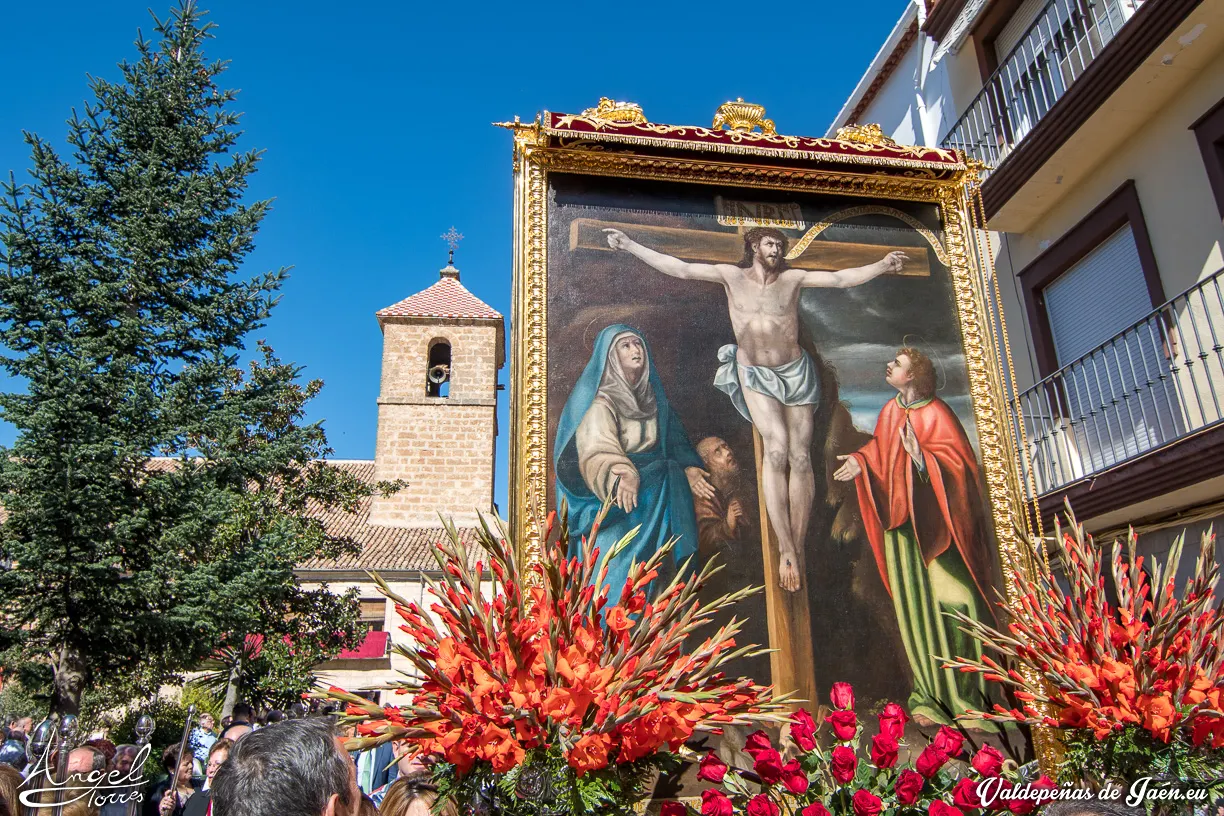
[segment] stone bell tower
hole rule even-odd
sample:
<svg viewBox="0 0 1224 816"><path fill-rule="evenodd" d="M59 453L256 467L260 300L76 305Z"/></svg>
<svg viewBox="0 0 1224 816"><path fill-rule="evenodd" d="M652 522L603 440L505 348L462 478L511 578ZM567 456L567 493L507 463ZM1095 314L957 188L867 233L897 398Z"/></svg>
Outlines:
<svg viewBox="0 0 1224 816"><path fill-rule="evenodd" d="M439 514L453 519L458 526L471 526L478 511L492 511L495 456L497 379L504 362L504 317L462 286L459 270L453 265L454 242L459 236L451 230L451 256L434 285L376 313L384 337L375 462L376 480L404 479L409 486L388 498L376 498L371 506L370 524L401 527L439 527Z"/></svg>

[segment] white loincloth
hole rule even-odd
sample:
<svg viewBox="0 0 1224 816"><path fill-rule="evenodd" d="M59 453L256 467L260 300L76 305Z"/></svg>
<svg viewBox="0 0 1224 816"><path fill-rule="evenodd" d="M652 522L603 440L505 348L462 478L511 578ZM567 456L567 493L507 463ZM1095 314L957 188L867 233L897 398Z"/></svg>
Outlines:
<svg viewBox="0 0 1224 816"><path fill-rule="evenodd" d="M745 419L752 420L741 389L747 388L772 397L785 406L813 405L819 402L820 394L819 377L812 359L806 351L801 350L801 356L790 362L776 367L740 365L737 360L738 347L733 343L721 347L718 352L718 359L721 364L714 377L714 386L728 395L736 408Z"/></svg>

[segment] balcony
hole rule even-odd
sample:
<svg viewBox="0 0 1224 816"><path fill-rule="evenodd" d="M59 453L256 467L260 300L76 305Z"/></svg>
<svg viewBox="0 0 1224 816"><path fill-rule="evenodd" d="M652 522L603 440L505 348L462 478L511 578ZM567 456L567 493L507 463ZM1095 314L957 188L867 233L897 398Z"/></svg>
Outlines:
<svg viewBox="0 0 1224 816"><path fill-rule="evenodd" d="M1224 434L1224 272L1219 272L1195 285L1084 356L1068 364L1019 395L1016 418L1023 431L1026 448L1019 457L1027 490L1045 505L1060 503L1061 497L1095 490L1094 499L1104 509L1118 509L1114 505L1153 497L1168 489L1175 489L1224 472L1224 456L1219 455L1220 434ZM1192 450L1198 458L1194 464L1184 455Z"/></svg>
<svg viewBox="0 0 1224 816"><path fill-rule="evenodd" d="M1050 0L1014 48L1003 60L942 142L943 147L962 150L992 168L997 168L1029 134L1133 16L1145 0Z"/></svg>

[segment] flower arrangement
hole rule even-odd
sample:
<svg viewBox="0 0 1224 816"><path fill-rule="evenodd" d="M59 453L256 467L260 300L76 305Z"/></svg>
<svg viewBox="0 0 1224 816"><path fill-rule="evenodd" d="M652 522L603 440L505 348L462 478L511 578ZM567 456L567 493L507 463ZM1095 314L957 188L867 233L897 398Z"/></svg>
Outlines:
<svg viewBox="0 0 1224 816"><path fill-rule="evenodd" d="M393 600L414 647L394 647L421 675L389 686L410 699L408 705L381 707L336 688L324 695L347 703L345 722L354 723L359 737L350 747L365 748L391 740L407 741L411 751L442 758L434 773L442 797L501 812L540 812L539 801L556 800L559 812L627 813L655 768L675 765L675 752L698 731L715 731L725 725L784 721L783 699L748 679L728 680L720 669L730 660L763 652L755 646L735 647L741 624L733 618L705 640L695 639L698 629L760 587L740 590L703 604L697 594L721 567L709 564L686 581L682 574L663 587L658 576L672 545L631 567L618 604L608 606L607 565L610 557L629 543L631 533L601 558L596 542L601 516L574 556L568 558L569 532L552 514L543 529L544 557L524 575L501 521L492 530L482 518L478 540L489 560L474 562L453 526L436 551L442 579L426 583L435 602L426 610L396 595L375 575L382 592ZM492 584L481 592L482 575Z"/></svg>
<svg viewBox="0 0 1224 816"><path fill-rule="evenodd" d="M1164 564L1153 564L1150 578L1132 530L1124 546L1117 541L1108 553L1093 542L1067 509L1071 528L1056 530L1057 557L1067 585L1065 590L1051 569L1016 570L1020 603L1005 631L959 616L967 631L1011 665L1007 666L986 654L980 661L953 659L948 664L1009 688L1020 706L976 714L997 721L1043 725L1061 730L1065 752L1059 775L1067 781L1085 780L1096 785L1151 775L1183 779L1220 777L1224 766L1220 749L1224 747L1224 618L1218 613L1215 589L1218 578L1213 535L1202 535L1197 562L1180 595L1176 591L1176 574L1185 539L1177 538ZM1116 603L1109 594L1107 573L1116 594Z"/></svg>
<svg viewBox="0 0 1224 816"><path fill-rule="evenodd" d="M834 683L830 697L834 708L819 726L808 712L800 710L790 720L789 739L798 755L786 761L762 730L750 735L744 750L755 761L751 770L731 768L711 751L700 763L698 777L719 786L703 791L700 816L731 816L742 813L752 816L876 816L881 813L962 816L971 812L1029 814L1043 801L1053 797L1055 783L1044 775L1031 784L1018 786L1015 764L989 744L969 751L970 742L963 731L945 726L920 750L907 744L905 728L910 716L900 704L887 703L878 715L878 730L864 749L859 746L865 729L854 709L854 690L846 683ZM689 810L679 803L667 803L662 816L685 816ZM819 727L829 726L828 740L819 738Z"/></svg>

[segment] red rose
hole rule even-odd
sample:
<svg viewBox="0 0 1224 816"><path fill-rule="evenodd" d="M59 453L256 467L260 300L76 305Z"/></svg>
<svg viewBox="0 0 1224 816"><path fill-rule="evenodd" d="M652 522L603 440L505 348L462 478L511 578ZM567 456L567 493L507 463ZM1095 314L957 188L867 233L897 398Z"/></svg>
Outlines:
<svg viewBox="0 0 1224 816"><path fill-rule="evenodd" d="M687 816L687 809L683 804L673 801L667 801L662 804L660 811L661 816Z"/></svg>
<svg viewBox="0 0 1224 816"><path fill-rule="evenodd" d="M779 816L780 812L778 806L766 794L759 794L752 797L749 801L747 807L747 812L748 816Z"/></svg>
<svg viewBox="0 0 1224 816"><path fill-rule="evenodd" d="M966 777L960 780L953 790L953 803L960 808L981 808L981 801L978 790L979 781Z"/></svg>
<svg viewBox="0 0 1224 816"><path fill-rule="evenodd" d="M805 710L801 709L792 716L790 734L800 749L806 752L814 750L816 746L815 738L816 726L812 716Z"/></svg>
<svg viewBox="0 0 1224 816"><path fill-rule="evenodd" d="M765 784L773 785L781 781L783 773L782 763L780 754L773 748L758 752L754 757L754 770Z"/></svg>
<svg viewBox="0 0 1224 816"><path fill-rule="evenodd" d="M926 778L932 778L948 760L947 755L931 744L926 747L915 762L915 769Z"/></svg>
<svg viewBox="0 0 1224 816"><path fill-rule="evenodd" d="M856 715L854 711L845 710L832 712L825 719L831 726L836 739L846 741L854 738L857 727Z"/></svg>
<svg viewBox="0 0 1224 816"><path fill-rule="evenodd" d="M722 783L728 769L727 765L721 761L712 750L700 762L697 777L698 779L715 783Z"/></svg>
<svg viewBox="0 0 1224 816"><path fill-rule="evenodd" d="M793 759L783 766L782 771L783 775L782 780L785 787L793 794L800 795L806 792L809 786L809 781L807 776L801 768L798 760Z"/></svg>
<svg viewBox="0 0 1224 816"><path fill-rule="evenodd" d="M900 705L890 702L884 708L879 717L880 732L888 734L899 741L904 738L905 725L909 721L909 717L905 711Z"/></svg>
<svg viewBox="0 0 1224 816"><path fill-rule="evenodd" d="M855 816L878 816L882 809L883 804L882 800L878 797L865 790L860 789L856 791L851 800L852 806Z"/></svg>
<svg viewBox="0 0 1224 816"><path fill-rule="evenodd" d="M1033 791L1053 789L1057 786L1048 776L1042 775L1038 780L1028 785L1025 798L1010 798L1004 795L1001 802L1014 814L1021 816L1034 812L1042 801L1033 795ZM1016 790L1021 786L1016 786L1012 790Z"/></svg>
<svg viewBox="0 0 1224 816"><path fill-rule="evenodd" d="M941 800L935 800L930 805L928 811L929 816L964 816L961 810L945 803Z"/></svg>
<svg viewBox="0 0 1224 816"><path fill-rule="evenodd" d="M838 746L831 752L831 771L836 781L840 784L846 784L854 778L858 761L853 749L846 746Z"/></svg>
<svg viewBox="0 0 1224 816"><path fill-rule="evenodd" d="M756 731L747 738L744 749L744 752L756 758L758 753L774 749L767 735L762 731Z"/></svg>
<svg viewBox="0 0 1224 816"><path fill-rule="evenodd" d="M800 812L800 816L831 816L830 811L820 802L816 802L804 808Z"/></svg>
<svg viewBox="0 0 1224 816"><path fill-rule="evenodd" d="M886 734L880 733L873 738L871 750L871 760L873 765L882 769L895 767L898 757L898 742L892 737Z"/></svg>
<svg viewBox="0 0 1224 816"><path fill-rule="evenodd" d="M961 753L965 739L962 733L949 727L945 726L940 729L932 743L936 748L944 753L950 758L956 757Z"/></svg>
<svg viewBox="0 0 1224 816"><path fill-rule="evenodd" d="M701 816L733 816L734 808L731 800L718 789L706 789L702 795Z"/></svg>
<svg viewBox="0 0 1224 816"><path fill-rule="evenodd" d="M831 702L835 709L842 710L854 709L855 701L852 687L849 683L843 682L838 682L833 684L830 696Z"/></svg>
<svg viewBox="0 0 1224 816"><path fill-rule="evenodd" d="M906 769L901 772L895 784L895 791L899 804L906 805L912 805L918 800L925 783L923 776L912 770Z"/></svg>
<svg viewBox="0 0 1224 816"><path fill-rule="evenodd" d="M1004 756L999 750L989 745L983 745L972 758L971 763L973 768L984 777L997 777L1001 772Z"/></svg>

